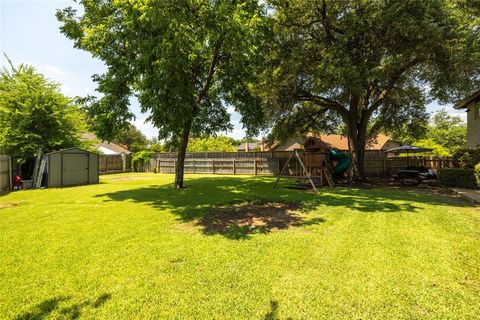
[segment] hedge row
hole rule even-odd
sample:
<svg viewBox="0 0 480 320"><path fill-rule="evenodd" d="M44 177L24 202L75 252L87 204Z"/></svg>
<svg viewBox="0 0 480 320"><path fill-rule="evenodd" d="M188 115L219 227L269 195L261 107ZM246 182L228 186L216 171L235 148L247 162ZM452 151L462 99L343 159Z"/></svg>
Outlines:
<svg viewBox="0 0 480 320"><path fill-rule="evenodd" d="M477 182L478 187L480 187L480 163L478 163L475 167L475 174Z"/></svg>
<svg viewBox="0 0 480 320"><path fill-rule="evenodd" d="M476 166L478 167L478 171L474 171L474 169L447 168L438 170L438 175L440 180L442 184L448 187L453 187L474 189L478 187L477 180L480 176L480 167ZM476 179L476 175L477 173L477 177Z"/></svg>
<svg viewBox="0 0 480 320"><path fill-rule="evenodd" d="M480 148L475 148L477 149L462 149L458 151L454 154L454 159L456 159L458 163L457 164L462 168L474 169L475 166L480 163Z"/></svg>

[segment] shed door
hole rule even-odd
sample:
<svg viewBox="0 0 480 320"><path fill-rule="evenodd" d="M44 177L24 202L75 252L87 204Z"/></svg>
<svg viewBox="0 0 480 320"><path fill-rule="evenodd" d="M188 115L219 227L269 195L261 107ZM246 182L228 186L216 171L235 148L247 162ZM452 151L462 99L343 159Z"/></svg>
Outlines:
<svg viewBox="0 0 480 320"><path fill-rule="evenodd" d="M88 183L88 154L70 154L66 153L62 154L63 160L63 186L74 185L80 185Z"/></svg>

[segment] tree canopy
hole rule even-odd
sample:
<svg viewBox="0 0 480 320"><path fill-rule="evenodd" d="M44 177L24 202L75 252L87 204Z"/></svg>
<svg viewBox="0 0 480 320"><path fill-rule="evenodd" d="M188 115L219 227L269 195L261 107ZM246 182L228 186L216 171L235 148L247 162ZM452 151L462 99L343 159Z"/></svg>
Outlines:
<svg viewBox="0 0 480 320"><path fill-rule="evenodd" d="M433 150L430 154L441 156L451 156L455 154L460 150L465 149L466 145L467 125L459 116L449 114L445 109L441 109L433 114L422 132L418 133L418 130L411 132L404 132L400 135L396 135L396 140L400 141L405 144L412 144L433 149Z"/></svg>
<svg viewBox="0 0 480 320"><path fill-rule="evenodd" d="M262 59L261 53L266 27L265 12L257 0L219 1L187 0L92 1L84 0L79 2L83 7L82 15L71 7L57 12L57 19L62 22L61 32L74 41L76 47L88 51L107 65L106 74L94 76L99 91L104 96L90 106L89 113L95 117L95 130L100 138L110 140L134 117L128 107L130 98L135 95L141 105L142 112L150 112L149 121L159 129L159 138L178 141L179 148L175 184L176 189L183 187L183 164L190 134L197 136L208 135L231 129L230 118L227 107L232 106L241 114L243 125L253 133L262 123L263 115L259 99L252 94L252 86L256 81L255 67Z"/></svg>
<svg viewBox="0 0 480 320"><path fill-rule="evenodd" d="M224 136L219 136L215 137L208 137L192 138L187 150L190 152L233 152L237 151L237 147L235 144L235 140L231 138Z"/></svg>
<svg viewBox="0 0 480 320"><path fill-rule="evenodd" d="M441 110L433 115L431 123L429 124L426 137L432 140L443 147L448 150L448 155L452 155L461 149L465 148L467 143L466 139L467 133L467 127L465 122L458 116L449 115L446 110Z"/></svg>
<svg viewBox="0 0 480 320"><path fill-rule="evenodd" d="M279 133L311 129L324 130L341 123L345 125L358 174L364 179L363 164L365 143L368 137L381 131L416 130L427 124L426 104L433 98L445 103L457 99L473 90L478 83L478 55L480 43L479 26L468 9L458 1L438 0L425 1L363 0L352 1L316 0L271 0L274 24L274 36L269 48L270 52L259 93L263 96L271 119L275 122Z"/></svg>
<svg viewBox="0 0 480 320"><path fill-rule="evenodd" d="M11 65L10 69L4 67L0 74L0 152L10 155L20 163L32 158L37 154L40 147L43 152L48 152L74 146L82 147L83 143L80 139L80 133L85 131L86 127L83 115L73 99L67 97L60 92L59 85L48 80L41 74L37 73L33 67L21 64L18 68Z"/></svg>
<svg viewBox="0 0 480 320"><path fill-rule="evenodd" d="M145 135L133 125L131 124L115 135L112 141L117 144L123 146L129 150L129 151L136 152L146 149L149 141Z"/></svg>

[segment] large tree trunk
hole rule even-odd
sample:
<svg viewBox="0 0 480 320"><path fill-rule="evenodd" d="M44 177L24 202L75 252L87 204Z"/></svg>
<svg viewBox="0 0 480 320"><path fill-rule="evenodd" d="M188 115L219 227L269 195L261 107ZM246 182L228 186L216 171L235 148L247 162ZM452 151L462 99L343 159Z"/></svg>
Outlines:
<svg viewBox="0 0 480 320"><path fill-rule="evenodd" d="M192 124L192 120L189 120L182 131L177 155L177 159L175 169L175 176L174 189L180 189L184 188L184 171L185 157L189 139Z"/></svg>
<svg viewBox="0 0 480 320"><path fill-rule="evenodd" d="M364 117L358 123L356 116L349 119L348 123L349 137L349 146L352 153L352 158L354 167L354 171L357 177L361 182L366 180L364 165L366 142L367 138L367 129L368 119Z"/></svg>
<svg viewBox="0 0 480 320"><path fill-rule="evenodd" d="M353 143L351 143L352 154L354 167L358 178L361 181L365 181L366 179L365 171L364 167L365 151L365 138L361 139L357 137L356 141Z"/></svg>

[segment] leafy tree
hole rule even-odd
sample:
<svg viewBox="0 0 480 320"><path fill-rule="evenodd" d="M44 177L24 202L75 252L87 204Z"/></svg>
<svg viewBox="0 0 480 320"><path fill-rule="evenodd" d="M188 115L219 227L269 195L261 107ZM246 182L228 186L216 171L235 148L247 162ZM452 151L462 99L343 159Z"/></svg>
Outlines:
<svg viewBox="0 0 480 320"><path fill-rule="evenodd" d="M422 153L416 155L425 155L446 156L451 156L451 154L450 150L436 141L430 138L425 138L427 139L422 139L415 141L415 146L419 146L427 148L432 149L432 151L424 154ZM403 155L407 156L409 155L405 154Z"/></svg>
<svg viewBox="0 0 480 320"><path fill-rule="evenodd" d="M441 110L432 117L432 121L428 128L427 137L436 143L442 146L449 151L447 155L451 155L461 149L465 148L467 141L466 143L467 128L465 122L460 117L449 115L445 110Z"/></svg>
<svg viewBox="0 0 480 320"><path fill-rule="evenodd" d="M234 144L234 139L224 136L220 136L216 137L192 138L187 150L190 152L233 152L237 150L237 148Z"/></svg>
<svg viewBox="0 0 480 320"><path fill-rule="evenodd" d="M147 149L153 152L165 152L165 146L159 143L154 143L156 144L150 144Z"/></svg>
<svg viewBox="0 0 480 320"><path fill-rule="evenodd" d="M287 129L302 130L306 127L328 128L330 124L345 123L350 140L350 148L354 154L354 163L360 178L364 180L364 151L367 138L381 131L394 131L402 126L408 129L416 129L426 125L427 115L425 106L433 97L445 103L461 96L471 90L478 75L478 62L474 58L479 51L480 37L478 33L479 26L468 19L468 12L455 1L441 0L424 1L420 0L399 1L393 0L271 0L275 35L270 46L271 52L259 91L264 97L271 119L280 126L288 122ZM286 130L276 130L282 134Z"/></svg>
<svg viewBox="0 0 480 320"><path fill-rule="evenodd" d="M133 152L137 152L145 149L148 143L148 140L146 136L132 124L129 124L126 129L119 132L112 141L117 144L121 145L125 147L129 150Z"/></svg>
<svg viewBox="0 0 480 320"><path fill-rule="evenodd" d="M147 146L147 150L151 151L152 152L164 152L166 151L166 147L165 146L158 138L154 137L150 139L148 139Z"/></svg>
<svg viewBox="0 0 480 320"><path fill-rule="evenodd" d="M10 155L20 163L32 158L37 154L40 147L43 152L48 152L74 146L83 147L83 143L80 139L80 133L85 131L86 126L83 115L74 100L63 95L59 89L59 85L48 80L41 74L37 73L32 66L22 65L14 67L9 60L11 69L4 67L0 74L0 152Z"/></svg>
<svg viewBox="0 0 480 320"><path fill-rule="evenodd" d="M96 131L103 140L114 136L133 116L128 108L130 96L135 95L140 103L142 111L151 113L149 119L159 130L159 138L177 142L178 156L174 188L183 188L184 159L190 135L201 136L231 129L230 117L226 107L232 105L242 116L242 122L251 133L263 122L259 99L252 95L252 84L256 82L255 66L262 60L261 50L266 27L262 6L255 0L214 1L194 0L178 0L98 1L84 0L79 2L83 7L83 13L79 14L71 7L57 12L57 19L63 23L61 30L66 36L74 41L76 47L88 51L107 65L107 72L94 78L98 85L97 89L104 97L90 106L89 111L96 119Z"/></svg>

